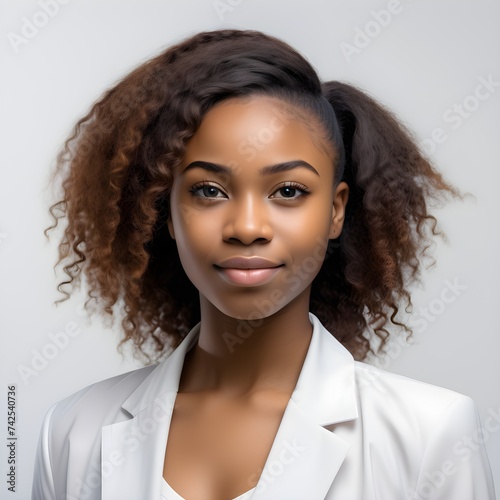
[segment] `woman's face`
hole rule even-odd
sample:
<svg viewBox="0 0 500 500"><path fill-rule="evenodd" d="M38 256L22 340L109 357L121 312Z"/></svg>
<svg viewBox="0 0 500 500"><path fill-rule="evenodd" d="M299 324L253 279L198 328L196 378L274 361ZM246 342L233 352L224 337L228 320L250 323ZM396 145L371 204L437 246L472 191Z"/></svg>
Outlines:
<svg viewBox="0 0 500 500"><path fill-rule="evenodd" d="M240 319L264 318L287 306L301 295L310 293L310 287L324 260L328 239L338 237L341 231L348 191L347 184L341 183L334 191L333 182L334 153L324 140L321 129L302 111L274 98L256 96L245 99L231 99L218 104L206 114L198 130L188 143L184 158L175 173L171 194L171 217L168 223L169 232L175 239L184 271L203 297L227 316Z"/></svg>

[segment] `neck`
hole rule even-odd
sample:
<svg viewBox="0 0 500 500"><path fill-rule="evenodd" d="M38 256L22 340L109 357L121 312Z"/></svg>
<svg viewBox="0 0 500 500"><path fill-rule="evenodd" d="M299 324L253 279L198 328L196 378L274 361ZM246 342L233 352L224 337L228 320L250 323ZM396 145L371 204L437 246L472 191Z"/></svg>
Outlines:
<svg viewBox="0 0 500 500"><path fill-rule="evenodd" d="M296 385L312 336L312 326L309 320L309 293L298 297L277 312L265 318L248 321L232 318L222 313L203 297L200 298L201 321L198 341L188 352L185 359L178 392L214 391L230 396L242 396L261 391L273 391L290 394Z"/></svg>

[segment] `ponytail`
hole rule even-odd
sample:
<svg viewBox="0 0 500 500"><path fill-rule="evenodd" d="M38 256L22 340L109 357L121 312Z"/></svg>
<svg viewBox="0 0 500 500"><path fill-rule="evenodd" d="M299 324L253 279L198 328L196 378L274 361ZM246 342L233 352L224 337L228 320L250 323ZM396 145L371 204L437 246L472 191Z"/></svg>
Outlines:
<svg viewBox="0 0 500 500"><path fill-rule="evenodd" d="M330 331L350 349L356 359L362 360L374 347L366 337L366 327L372 328L379 340L378 354L389 334L385 327L389 321L402 327L411 335L411 329L395 319L402 301L406 303L406 311L412 304L408 286L419 279L421 271L421 257L425 257L432 237L443 233L436 230L436 219L427 211L430 199L437 200L446 194L462 198L458 190L446 182L421 153L410 133L391 113L362 91L348 84L333 81L322 84L323 93L335 112L341 131L345 152L345 166L341 178L350 188L344 225L338 244L333 250L334 256L327 259L313 285L311 308Z"/></svg>

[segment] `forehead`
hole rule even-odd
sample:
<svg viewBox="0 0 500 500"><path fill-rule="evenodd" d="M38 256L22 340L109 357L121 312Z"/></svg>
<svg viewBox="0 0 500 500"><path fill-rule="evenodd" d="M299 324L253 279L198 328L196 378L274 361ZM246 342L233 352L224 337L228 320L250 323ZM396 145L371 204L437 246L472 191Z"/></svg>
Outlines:
<svg viewBox="0 0 500 500"><path fill-rule="evenodd" d="M331 166L335 155L332 147L325 139L325 133L318 121L305 110L276 98L265 96L252 96L243 98L231 98L218 104L208 111L202 120L200 127L187 144L186 153L183 163L196 160L199 155L213 157L228 164L238 164L256 161L267 163L306 156L314 161L327 161Z"/></svg>

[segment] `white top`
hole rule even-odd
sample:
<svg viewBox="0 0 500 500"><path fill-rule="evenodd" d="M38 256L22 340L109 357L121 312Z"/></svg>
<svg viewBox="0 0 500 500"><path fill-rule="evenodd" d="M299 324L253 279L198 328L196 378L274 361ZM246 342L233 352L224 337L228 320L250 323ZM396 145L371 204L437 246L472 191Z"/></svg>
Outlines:
<svg viewBox="0 0 500 500"><path fill-rule="evenodd" d="M161 500L186 500L181 496L168 484L164 478L162 478ZM234 500L249 500L252 494L255 489L255 487L233 499Z"/></svg>

